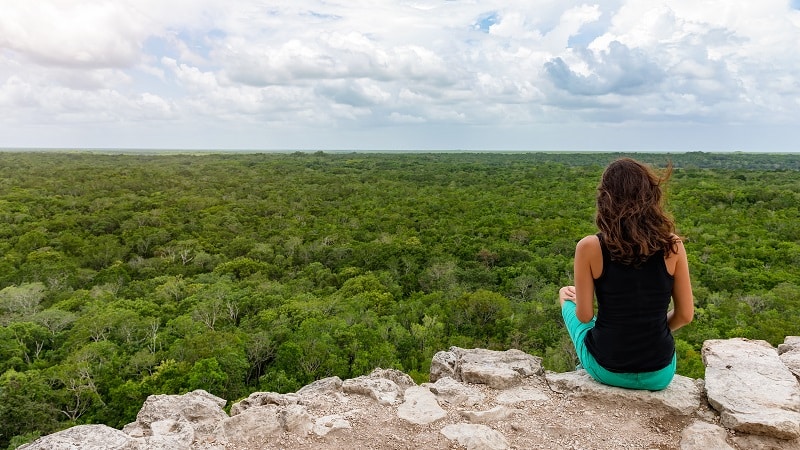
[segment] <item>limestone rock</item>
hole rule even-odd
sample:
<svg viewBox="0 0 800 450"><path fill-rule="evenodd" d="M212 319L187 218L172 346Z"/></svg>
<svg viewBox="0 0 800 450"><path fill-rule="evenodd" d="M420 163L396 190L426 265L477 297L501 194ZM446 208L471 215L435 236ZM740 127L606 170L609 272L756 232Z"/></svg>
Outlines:
<svg viewBox="0 0 800 450"><path fill-rule="evenodd" d="M313 417L309 414L304 406L298 405L289 405L289 406L282 408L279 415L283 429L294 434L303 436L311 433L314 423Z"/></svg>
<svg viewBox="0 0 800 450"><path fill-rule="evenodd" d="M386 369L376 368L370 373L369 377L374 378L381 378L391 380L403 390L404 390L410 387L417 386L416 382L407 374L399 370L393 369Z"/></svg>
<svg viewBox="0 0 800 450"><path fill-rule="evenodd" d="M740 434L733 437L732 439L735 445L740 449L753 450L800 450L800 439L786 440L765 436L746 434Z"/></svg>
<svg viewBox="0 0 800 450"><path fill-rule="evenodd" d="M790 336L785 338L784 343L779 345L778 352L780 359L795 376L796 378L800 379L800 336Z"/></svg>
<svg viewBox="0 0 800 450"><path fill-rule="evenodd" d="M800 351L792 351L781 354L779 357L781 361L790 371L797 379L800 379Z"/></svg>
<svg viewBox="0 0 800 450"><path fill-rule="evenodd" d="M471 423L488 423L507 420L516 414L518 410L504 405L500 405L488 410L482 411L461 411L461 415L467 419Z"/></svg>
<svg viewBox="0 0 800 450"><path fill-rule="evenodd" d="M674 414L686 416L693 414L701 405L701 390L693 379L677 375L673 379L670 385L662 391L650 391L634 390L604 385L591 378L585 370L580 370L575 372L557 373L547 372L546 379L552 390L556 392L578 397L588 397L614 399L626 402L631 401L661 407Z"/></svg>
<svg viewBox="0 0 800 450"><path fill-rule="evenodd" d="M317 418L312 429L313 433L319 436L325 436L328 434L337 430L346 429L351 429L352 427L349 421L343 416L336 414Z"/></svg>
<svg viewBox="0 0 800 450"><path fill-rule="evenodd" d="M169 418L162 420L156 421L150 424L151 435L138 438L145 448L149 450L189 450L195 439L195 431L187 420ZM208 433L203 433L200 438L208 436Z"/></svg>
<svg viewBox="0 0 800 450"><path fill-rule="evenodd" d="M519 386L502 391L496 398L496 402L503 404L512 404L531 401L538 402L547 401L549 397L548 393L538 388L531 386ZM545 387L544 389L550 390Z"/></svg>
<svg viewBox="0 0 800 450"><path fill-rule="evenodd" d="M364 395L374 399L380 404L386 406L398 404L402 401L404 389L391 379L382 377L385 373L379 370L375 370L369 375L346 380L342 383L342 388L345 393L352 393Z"/></svg>
<svg viewBox="0 0 800 450"><path fill-rule="evenodd" d="M435 382L440 379L446 377L456 379L455 371L457 363L457 358L456 353L452 350L458 347L453 347L448 351L440 351L434 354L432 360L429 375L430 382Z"/></svg>
<svg viewBox="0 0 800 450"><path fill-rule="evenodd" d="M429 389L419 386L407 388L404 394L405 401L397 408L397 414L399 418L414 424L423 425L429 424L446 417L446 413L438 403L435 396Z"/></svg>
<svg viewBox="0 0 800 450"><path fill-rule="evenodd" d="M726 340L710 340L705 342L702 349L702 355L706 368L705 375L706 391L709 403L720 413L722 426L741 432L776 437L789 440L800 438L800 387L796 378L779 359L777 351L768 342L743 339L730 339Z"/></svg>
<svg viewBox="0 0 800 450"><path fill-rule="evenodd" d="M345 402L346 401L342 387L343 381L336 376L321 379L313 382L297 391L298 403L312 409L316 408L324 410L329 410Z"/></svg>
<svg viewBox="0 0 800 450"><path fill-rule="evenodd" d="M248 445L256 444L278 434L283 431L280 414L280 407L273 404L262 406L253 406L220 422L215 431L217 441L229 444Z"/></svg>
<svg viewBox="0 0 800 450"><path fill-rule="evenodd" d="M427 388L436 395L439 402L454 406L473 406L484 401L485 395L476 389L458 382L448 376L437 379L435 383L426 383L422 386Z"/></svg>
<svg viewBox="0 0 800 450"><path fill-rule="evenodd" d="M311 398L321 396L339 396L342 392L342 386L343 382L337 375L332 377L329 377L318 380L311 383L298 390L296 394L302 398Z"/></svg>
<svg viewBox="0 0 800 450"><path fill-rule="evenodd" d="M299 404L312 407L328 407L331 405L342 401L342 389L343 381L338 377L334 376L317 380L303 387L295 393L289 393L283 394L272 392L255 392L251 394L246 398L234 404L231 408L231 416L237 415L252 407L271 405L284 406L295 405Z"/></svg>
<svg viewBox="0 0 800 450"><path fill-rule="evenodd" d="M448 376L460 382L485 384L496 389L505 389L520 384L521 380L527 377L544 374L540 358L515 349L504 351L497 351L482 349L464 349L457 347L451 347L448 353L440 352L435 355L431 365L430 378L433 383L441 377Z"/></svg>
<svg viewBox="0 0 800 450"><path fill-rule="evenodd" d="M85 450L140 450L140 446L136 439L119 430L103 425L78 425L59 432L42 437L31 443L18 447L19 450L74 450L78 449Z"/></svg>
<svg viewBox="0 0 800 450"><path fill-rule="evenodd" d="M304 436L312 432L314 425L314 419L307 411L304 406L297 404L291 404L284 406L279 406L275 404L268 404L263 406L254 406L246 409L235 415L220 422L215 431L216 441L230 444L257 444L284 432L289 432L299 436Z"/></svg>
<svg viewBox="0 0 800 450"><path fill-rule="evenodd" d="M453 424L444 427L440 432L447 438L454 441L470 450L504 450L510 448L509 444L505 437L500 433L485 425L477 424Z"/></svg>
<svg viewBox="0 0 800 450"><path fill-rule="evenodd" d="M296 393L282 394L272 392L254 392L245 399L232 405L231 410L231 416L235 416L241 414L246 410L254 407L270 405L285 406L299 403L300 397Z"/></svg>
<svg viewBox="0 0 800 450"><path fill-rule="evenodd" d="M800 336L788 336L784 338L784 343L778 345L778 354L781 355L787 352L795 351L796 352L800 352Z"/></svg>
<svg viewBox="0 0 800 450"><path fill-rule="evenodd" d="M727 443L726 439L728 434L725 429L716 425L701 421L695 421L681 432L680 450L734 450L734 448Z"/></svg>
<svg viewBox="0 0 800 450"><path fill-rule="evenodd" d="M212 435L217 424L228 417L223 408L227 401L202 390L196 390L183 395L152 395L148 397L138 414L136 421L125 426L122 431L132 437L143 439L154 447L162 445L172 446L173 449L187 448L196 440L201 440Z"/></svg>

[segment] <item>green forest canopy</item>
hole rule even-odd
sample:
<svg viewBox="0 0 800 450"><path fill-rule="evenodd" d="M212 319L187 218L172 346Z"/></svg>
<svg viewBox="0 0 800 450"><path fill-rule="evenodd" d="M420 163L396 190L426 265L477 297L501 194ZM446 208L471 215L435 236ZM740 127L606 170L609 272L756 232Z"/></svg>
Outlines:
<svg viewBox="0 0 800 450"><path fill-rule="evenodd" d="M574 243L593 232L594 192L604 165L623 154L575 153L438 153L108 154L84 152L4 153L0 155L0 448L12 448L41 434L79 423L105 423L118 428L132 421L149 393L180 393L199 388L233 401L257 391L289 392L325 376L356 377L379 367L401 369L420 381L426 380L432 355L451 346L518 349L543 357L548 370L571 370L576 362L556 304L557 288L570 282ZM781 343L785 335L800 334L800 157L785 154L633 154L635 158L663 167L671 160L676 169L668 189L668 202L689 254L696 304L696 322L676 333L680 374L698 378L704 376L698 350L705 339L739 336Z"/></svg>

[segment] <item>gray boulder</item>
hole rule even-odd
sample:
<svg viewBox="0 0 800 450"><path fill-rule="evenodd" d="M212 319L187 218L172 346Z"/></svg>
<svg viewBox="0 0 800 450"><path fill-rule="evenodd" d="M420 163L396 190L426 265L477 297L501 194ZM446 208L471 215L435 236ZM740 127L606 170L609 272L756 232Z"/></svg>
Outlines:
<svg viewBox="0 0 800 450"><path fill-rule="evenodd" d="M727 428L746 433L775 437L790 440L800 438L800 385L795 377L780 360L776 349L766 342L738 338L723 340L710 340L705 342L702 349L702 357L706 366L705 375L705 384L708 401L720 414L721 424Z"/></svg>
<svg viewBox="0 0 800 450"><path fill-rule="evenodd" d="M551 389L556 392L576 397L603 398L613 400L617 400L622 404L630 402L646 404L656 406L675 414L685 416L692 415L700 407L702 399L702 392L695 380L676 374L670 385L662 391L650 391L626 389L602 384L591 378L585 370L580 370L575 372L557 373L546 373L546 379Z"/></svg>
<svg viewBox="0 0 800 450"><path fill-rule="evenodd" d="M351 429L352 427L349 420L345 417L338 414L321 417L316 419L312 430L315 435L323 437L334 431L346 429Z"/></svg>
<svg viewBox="0 0 800 450"><path fill-rule="evenodd" d="M334 376L321 379L313 382L297 391L297 394L300 398L300 403L308 406L321 408L330 407L343 401L343 390L342 388L343 382L338 376Z"/></svg>
<svg viewBox="0 0 800 450"><path fill-rule="evenodd" d="M375 368L367 377L387 379L392 381L403 390L408 389L406 388L417 386L416 382L408 374L396 369L387 369Z"/></svg>
<svg viewBox="0 0 800 450"><path fill-rule="evenodd" d="M795 351L800 352L800 336L786 336L783 343L778 345L778 354L781 355L785 353Z"/></svg>
<svg viewBox="0 0 800 450"><path fill-rule="evenodd" d="M485 425L477 424L452 424L444 427L440 432L450 440L455 441L468 450L504 450L511 447L505 437L499 432Z"/></svg>
<svg viewBox="0 0 800 450"><path fill-rule="evenodd" d="M794 375L796 378L800 379L800 336L789 336L785 338L784 343L778 346L778 353L781 360Z"/></svg>
<svg viewBox="0 0 800 450"><path fill-rule="evenodd" d="M419 425L426 425L446 417L446 413L437 402L436 397L429 389L419 386L414 386L407 389L404 394L405 401L397 408L397 417L411 423Z"/></svg>
<svg viewBox="0 0 800 450"><path fill-rule="evenodd" d="M31 443L20 446L17 450L137 450L146 448L140 446L140 442L123 432L105 425L79 425L42 437Z"/></svg>
<svg viewBox="0 0 800 450"><path fill-rule="evenodd" d="M485 400L485 395L476 389L472 387L456 381L448 376L440 378L434 383L425 383L421 385L427 388L436 395L438 401L445 404L455 406L473 406Z"/></svg>
<svg viewBox="0 0 800 450"><path fill-rule="evenodd" d="M471 423L487 423L505 421L511 418L520 411L516 409L505 405L500 405L490 409L478 411L462 411L459 413Z"/></svg>
<svg viewBox="0 0 800 450"><path fill-rule="evenodd" d="M435 382L442 378L448 377L457 380L455 371L458 360L457 356L454 350L459 348L457 347L451 347L449 351L440 351L434 354L432 360L429 375L430 382Z"/></svg>
<svg viewBox="0 0 800 450"><path fill-rule="evenodd" d="M392 370L376 369L369 375L346 380L342 384L342 388L343 392L348 393L364 395L375 400L380 404L386 406L399 404L403 399L403 392L409 387L417 385L408 375L396 370Z"/></svg>
<svg viewBox="0 0 800 450"><path fill-rule="evenodd" d="M270 405L283 406L299 404L300 398L296 393L281 394L273 392L254 392L244 399L231 406L231 416L235 416L241 414L251 408Z"/></svg>
<svg viewBox="0 0 800 450"><path fill-rule="evenodd" d="M457 347L451 347L449 351L436 353L433 358L430 371L430 379L433 383L445 375L464 383L484 384L496 389L505 389L520 384L524 378L544 374L541 363L542 359L515 349L504 351L497 351L482 349L465 349Z"/></svg>
<svg viewBox="0 0 800 450"><path fill-rule="evenodd" d="M254 406L224 420L219 423L215 431L216 441L230 445L250 446L260 444L283 432L283 427L280 416L281 408L273 403L263 406Z"/></svg>
<svg viewBox="0 0 800 450"><path fill-rule="evenodd" d="M698 420L689 425L681 434L680 450L736 450L729 445L726 439L728 435L727 431L723 428L719 426Z"/></svg>
<svg viewBox="0 0 800 450"><path fill-rule="evenodd" d="M138 414L136 421L125 426L122 431L129 436L142 439L149 448L168 448L175 449L188 448L196 441L201 441L211 437L218 423L229 417L223 409L227 401L202 390L196 390L182 395L152 395L148 397Z"/></svg>
<svg viewBox="0 0 800 450"><path fill-rule="evenodd" d="M253 446L261 445L274 437L286 432L303 437L312 432L314 425L314 418L309 414L304 406L297 404L289 404L281 406L274 404L268 404L261 406L253 406L243 410L239 413L221 421L216 428L214 433L216 442L224 443L228 445Z"/></svg>
<svg viewBox="0 0 800 450"><path fill-rule="evenodd" d="M739 449L746 450L800 450L800 439L788 440L779 439L774 437L748 434L738 434L731 439Z"/></svg>
<svg viewBox="0 0 800 450"><path fill-rule="evenodd" d="M402 400L402 390L393 381L380 378L363 377L345 380L343 384L343 391L346 393L363 395L373 399L380 404L386 406L399 404Z"/></svg>

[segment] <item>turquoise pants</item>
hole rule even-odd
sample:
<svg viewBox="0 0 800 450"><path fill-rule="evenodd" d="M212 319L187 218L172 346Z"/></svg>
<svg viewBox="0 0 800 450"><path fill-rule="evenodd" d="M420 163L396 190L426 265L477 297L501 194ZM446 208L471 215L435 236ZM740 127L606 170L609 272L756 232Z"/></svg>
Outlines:
<svg viewBox="0 0 800 450"><path fill-rule="evenodd" d="M625 388L656 391L665 389L670 383L674 376L676 368L676 356L674 355L671 363L664 368L653 372L631 373L622 373L612 372L602 367L588 350L584 342L587 332L595 326L595 317L589 323L583 323L576 317L576 305L571 301L565 301L562 307L562 316L571 339L575 347L576 352L582 366L593 379L603 384Z"/></svg>

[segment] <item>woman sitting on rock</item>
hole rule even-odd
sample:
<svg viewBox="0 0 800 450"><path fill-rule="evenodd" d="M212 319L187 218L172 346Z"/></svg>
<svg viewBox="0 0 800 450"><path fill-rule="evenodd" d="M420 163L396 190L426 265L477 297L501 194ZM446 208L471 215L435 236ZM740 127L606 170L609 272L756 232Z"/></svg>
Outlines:
<svg viewBox="0 0 800 450"><path fill-rule="evenodd" d="M693 299L686 253L682 242L675 232L674 222L663 211L661 186L671 175L671 165L662 178L646 166L632 159L624 158L612 162L603 173L597 194L596 224L600 232L581 239L576 247L574 263L574 285L560 288L559 296L564 320L582 366L594 380L604 384L632 389L661 390L667 387L675 374L676 366L675 346L672 332L691 322L694 314ZM595 317L594 302L595 294L597 298L597 312ZM674 309L669 310L671 298Z"/></svg>

